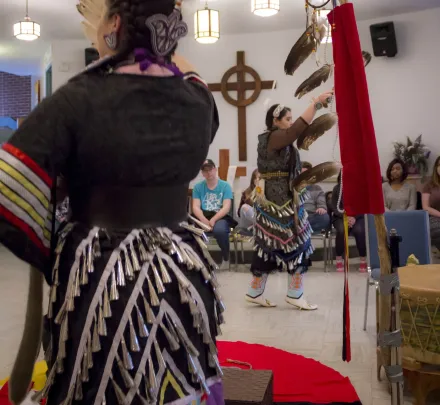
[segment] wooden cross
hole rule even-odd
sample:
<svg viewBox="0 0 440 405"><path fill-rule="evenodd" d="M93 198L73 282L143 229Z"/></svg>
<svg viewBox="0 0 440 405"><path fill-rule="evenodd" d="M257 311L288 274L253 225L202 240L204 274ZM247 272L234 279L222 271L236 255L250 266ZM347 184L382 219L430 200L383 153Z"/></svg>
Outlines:
<svg viewBox="0 0 440 405"><path fill-rule="evenodd" d="M229 149L222 149L218 151L220 152L219 153L218 172L219 178L226 181L227 179L227 175L230 164L230 153ZM235 178L244 177L246 177L247 173L247 168L245 167L237 167Z"/></svg>
<svg viewBox="0 0 440 405"><path fill-rule="evenodd" d="M245 51L237 51L237 65L229 69L223 76L220 83L216 83L208 84L209 88L212 92L220 91L227 102L237 108L238 112L238 131L239 161L247 161L246 107L254 103L258 98L262 90L268 90L276 87L276 81L262 81L258 73L253 69L245 64ZM228 81L233 74L237 74L237 82L228 83ZM237 91L237 99L233 99L229 94L229 91ZM254 81L246 82L246 74L251 75ZM252 95L246 99L246 91L253 91Z"/></svg>

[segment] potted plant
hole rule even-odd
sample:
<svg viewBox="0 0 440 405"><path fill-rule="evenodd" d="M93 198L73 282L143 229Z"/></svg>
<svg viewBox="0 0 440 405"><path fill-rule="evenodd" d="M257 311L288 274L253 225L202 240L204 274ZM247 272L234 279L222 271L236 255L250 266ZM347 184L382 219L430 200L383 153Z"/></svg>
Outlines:
<svg viewBox="0 0 440 405"><path fill-rule="evenodd" d="M400 159L407 165L409 174L416 174L423 175L427 173L428 167L428 160L431 152L422 142L422 135L419 135L413 142L408 136L407 139L406 144L399 142L394 142L394 157Z"/></svg>

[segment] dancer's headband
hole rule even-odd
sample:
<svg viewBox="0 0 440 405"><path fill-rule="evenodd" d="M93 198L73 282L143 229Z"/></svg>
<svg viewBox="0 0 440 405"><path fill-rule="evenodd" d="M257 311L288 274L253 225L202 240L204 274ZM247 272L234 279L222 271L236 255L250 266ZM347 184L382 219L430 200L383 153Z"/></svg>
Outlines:
<svg viewBox="0 0 440 405"><path fill-rule="evenodd" d="M280 104L276 107L276 108L273 113L273 117L275 118L279 118L280 115L283 110L284 110L285 106Z"/></svg>

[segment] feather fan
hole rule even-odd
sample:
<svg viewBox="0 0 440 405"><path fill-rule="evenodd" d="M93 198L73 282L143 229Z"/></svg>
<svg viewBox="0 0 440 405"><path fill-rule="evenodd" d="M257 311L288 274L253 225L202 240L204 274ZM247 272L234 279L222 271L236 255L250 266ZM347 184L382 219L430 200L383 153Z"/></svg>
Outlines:
<svg viewBox="0 0 440 405"><path fill-rule="evenodd" d="M83 31L87 38L94 44L96 43L96 33L99 22L105 9L105 0L79 0L79 2L77 5L77 9L84 19L82 22Z"/></svg>
<svg viewBox="0 0 440 405"><path fill-rule="evenodd" d="M299 97L297 98L300 99L306 94L312 91L327 81L330 76L332 72L332 65L326 64L315 72L299 86L295 93L295 97Z"/></svg>
<svg viewBox="0 0 440 405"><path fill-rule="evenodd" d="M341 169L341 164L334 162L325 162L320 164L319 164L297 176L293 181L292 184L295 190L299 192L307 186L313 184L319 183L328 178L338 175Z"/></svg>
<svg viewBox="0 0 440 405"><path fill-rule="evenodd" d="M320 137L326 132L332 128L337 122L337 114L333 113L327 113L320 116L314 120L311 124L300 136L297 141L297 145L299 149L308 150L311 145Z"/></svg>

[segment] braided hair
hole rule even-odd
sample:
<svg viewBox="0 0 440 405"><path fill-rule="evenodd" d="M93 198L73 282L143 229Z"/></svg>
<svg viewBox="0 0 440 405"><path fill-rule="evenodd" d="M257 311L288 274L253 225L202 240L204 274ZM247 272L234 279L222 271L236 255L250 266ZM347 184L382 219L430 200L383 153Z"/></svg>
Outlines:
<svg viewBox="0 0 440 405"><path fill-rule="evenodd" d="M152 44L152 37L151 32L146 24L146 20L151 16L157 14L170 15L173 11L175 7L175 0L106 0L108 8L107 18L111 18L115 15L119 15L121 19L121 27L118 37L118 46L117 50L120 58L124 58L136 48L144 48L150 51L153 49ZM166 61L169 62L177 46L177 44L165 57Z"/></svg>

